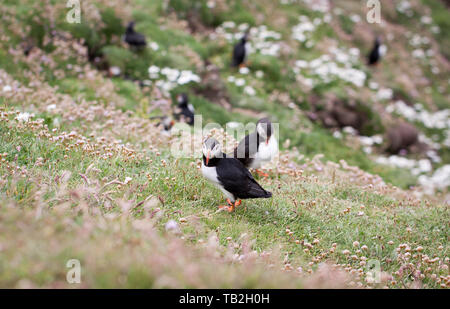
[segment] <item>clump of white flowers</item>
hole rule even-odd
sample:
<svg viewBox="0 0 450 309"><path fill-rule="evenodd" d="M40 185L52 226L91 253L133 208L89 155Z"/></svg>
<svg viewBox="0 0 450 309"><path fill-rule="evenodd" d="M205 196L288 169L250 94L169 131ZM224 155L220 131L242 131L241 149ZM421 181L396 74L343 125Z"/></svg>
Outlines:
<svg viewBox="0 0 450 309"><path fill-rule="evenodd" d="M372 153L372 148L374 145L378 145L382 144L383 140L383 137L380 135L375 135L370 137L368 136L358 136L358 138L363 147L363 151L368 154Z"/></svg>
<svg viewBox="0 0 450 309"><path fill-rule="evenodd" d="M412 17L414 13L413 12L412 7L409 1L405 0L402 0L397 4L396 9L399 12L408 16L408 17Z"/></svg>
<svg viewBox="0 0 450 309"><path fill-rule="evenodd" d="M110 67L109 72L110 72L112 76L119 76L121 74L121 70L120 67L115 66L111 66L113 67Z"/></svg>
<svg viewBox="0 0 450 309"><path fill-rule="evenodd" d="M350 17L351 20L355 23L359 23L361 21L361 17L360 16L356 14L352 14Z"/></svg>
<svg viewBox="0 0 450 309"><path fill-rule="evenodd" d="M388 100L392 99L393 95L393 90L389 88L381 88L383 89L379 89L376 95L377 99L380 100Z"/></svg>
<svg viewBox="0 0 450 309"><path fill-rule="evenodd" d="M22 122L28 122L33 116L34 118L34 114L33 114L26 112L20 112L20 114L19 112L15 118L17 121Z"/></svg>
<svg viewBox="0 0 450 309"><path fill-rule="evenodd" d="M450 109L441 110L435 113L432 113L425 110L421 104L416 104L413 106L409 106L403 101L400 100L389 106L385 109L390 113L396 112L396 113L401 115L410 121L414 121L421 122L424 126L428 128L445 129L450 129Z"/></svg>
<svg viewBox="0 0 450 309"><path fill-rule="evenodd" d="M302 60L297 60L293 69L296 74L311 77L313 81L313 85L320 83L328 83L338 79L351 83L358 87L363 87L367 77L366 73L353 67L358 61L360 51L356 48L352 48L347 51L337 48L330 48L330 55L324 55L309 62Z"/></svg>
<svg viewBox="0 0 450 309"><path fill-rule="evenodd" d="M388 157L379 156L376 160L377 163L381 164L410 170L411 173L416 176L421 174L428 173L432 171L432 165L429 159L422 159L418 160L410 159L396 155L393 155Z"/></svg>
<svg viewBox="0 0 450 309"><path fill-rule="evenodd" d="M245 86L244 89L244 93L250 96L252 96L256 95L256 92L254 88L250 86Z"/></svg>
<svg viewBox="0 0 450 309"><path fill-rule="evenodd" d="M155 42L149 42L148 45L153 51L158 51L159 49L159 45Z"/></svg>
<svg viewBox="0 0 450 309"><path fill-rule="evenodd" d="M317 18L315 23L309 19L310 18L304 15L300 15L299 18L300 23L292 27L292 38L303 43L310 39L312 35L316 29L316 25L319 25L323 22L318 18Z"/></svg>
<svg viewBox="0 0 450 309"><path fill-rule="evenodd" d="M434 194L436 189L443 190L450 187L450 165L444 165L436 170L431 176L423 175L419 176L418 180L421 185L424 189L425 193L430 194Z"/></svg>
<svg viewBox="0 0 450 309"><path fill-rule="evenodd" d="M325 13L329 11L330 9L330 2L327 0L302 0L302 2L309 6L313 11L315 11Z"/></svg>
<svg viewBox="0 0 450 309"><path fill-rule="evenodd" d="M161 68L157 66L151 65L148 70L150 79L155 80L155 85L164 91L168 92L177 86L187 84L193 82L198 83L202 80L199 76L188 70L180 70L167 67Z"/></svg>
<svg viewBox="0 0 450 309"><path fill-rule="evenodd" d="M247 54L258 53L263 55L278 56L280 49L280 45L278 42L281 38L281 34L277 32L268 29L267 26L263 25L256 27L250 27L246 23L238 25L231 21L228 21L216 28L214 35L218 35L223 37L230 43L236 42L242 38L247 30L250 38L246 45Z"/></svg>
<svg viewBox="0 0 450 309"><path fill-rule="evenodd" d="M3 85L2 91L4 92L8 92L12 91L12 87L9 85L5 85L4 87Z"/></svg>
<svg viewBox="0 0 450 309"><path fill-rule="evenodd" d="M252 87L248 85L246 85L246 80L243 78L237 78L231 75L227 79L228 82L233 84L238 87L244 87L243 90L243 92L247 95L251 96L255 96L256 94L256 90Z"/></svg>
<svg viewBox="0 0 450 309"><path fill-rule="evenodd" d="M250 71L247 67L243 67L239 69L239 73L245 75L249 73Z"/></svg>

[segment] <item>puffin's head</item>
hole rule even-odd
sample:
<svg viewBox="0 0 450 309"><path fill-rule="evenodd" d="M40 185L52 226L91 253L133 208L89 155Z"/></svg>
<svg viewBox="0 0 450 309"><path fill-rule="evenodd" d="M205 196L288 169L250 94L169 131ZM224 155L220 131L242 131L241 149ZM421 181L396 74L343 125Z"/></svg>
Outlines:
<svg viewBox="0 0 450 309"><path fill-rule="evenodd" d="M182 105L187 105L188 101L188 97L186 93L182 93L176 96L178 97L176 98L179 105L184 104Z"/></svg>
<svg viewBox="0 0 450 309"><path fill-rule="evenodd" d="M249 39L249 30L247 30L244 34L242 38L241 37L241 42L246 43Z"/></svg>
<svg viewBox="0 0 450 309"><path fill-rule="evenodd" d="M174 120L170 117L167 116L163 118L161 122L165 130L168 131L172 128L175 123Z"/></svg>
<svg viewBox="0 0 450 309"><path fill-rule="evenodd" d="M377 36L375 42L375 44L379 46L380 45L382 44L382 38L379 36Z"/></svg>
<svg viewBox="0 0 450 309"><path fill-rule="evenodd" d="M135 23L134 21L130 21L128 24L126 31L127 29L127 31L131 31L134 30Z"/></svg>
<svg viewBox="0 0 450 309"><path fill-rule="evenodd" d="M206 165L208 165L209 160L213 158L219 158L221 157L222 151L220 143L215 139L211 137L209 137L204 140L202 150L204 157L205 155L206 161Z"/></svg>
<svg viewBox="0 0 450 309"><path fill-rule="evenodd" d="M264 140L265 140L266 144L268 144L268 142L273 132L273 126L271 122L268 118L261 118L257 123L256 129L259 136Z"/></svg>

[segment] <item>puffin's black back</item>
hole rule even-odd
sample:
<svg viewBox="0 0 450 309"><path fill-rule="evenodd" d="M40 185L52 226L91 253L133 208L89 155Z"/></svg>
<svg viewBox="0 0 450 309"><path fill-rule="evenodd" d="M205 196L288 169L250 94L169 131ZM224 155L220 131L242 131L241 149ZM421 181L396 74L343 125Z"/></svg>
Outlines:
<svg viewBox="0 0 450 309"><path fill-rule="evenodd" d="M244 62L246 55L246 50L245 46L246 42L246 36L244 36L234 47L233 51L232 64L233 67L236 67L240 65Z"/></svg>
<svg viewBox="0 0 450 309"><path fill-rule="evenodd" d="M194 114L189 107L188 102L189 104L188 98L186 94L181 94L183 100L178 104L178 109L179 107L180 111L179 113L175 115L178 120L182 114L182 117L183 115L186 121L189 125L194 125Z"/></svg>
<svg viewBox="0 0 450 309"><path fill-rule="evenodd" d="M232 158L223 158L215 161L218 179L224 188L226 190L231 193L237 198L241 199L260 198L271 198L272 193L262 188L256 181L251 174L239 160Z"/></svg>
<svg viewBox="0 0 450 309"><path fill-rule="evenodd" d="M130 22L127 27L125 35L125 42L132 46L134 46L141 47L146 45L146 40L144 35L140 33L137 33L134 29L134 23Z"/></svg>
<svg viewBox="0 0 450 309"><path fill-rule="evenodd" d="M182 108L180 114L183 115L186 121L189 125L194 125L194 115L188 107L184 108Z"/></svg>
<svg viewBox="0 0 450 309"><path fill-rule="evenodd" d="M378 39L377 39L374 44L373 48L370 53L368 57L368 63L369 65L373 65L377 63L380 59L380 55L379 51L380 43Z"/></svg>

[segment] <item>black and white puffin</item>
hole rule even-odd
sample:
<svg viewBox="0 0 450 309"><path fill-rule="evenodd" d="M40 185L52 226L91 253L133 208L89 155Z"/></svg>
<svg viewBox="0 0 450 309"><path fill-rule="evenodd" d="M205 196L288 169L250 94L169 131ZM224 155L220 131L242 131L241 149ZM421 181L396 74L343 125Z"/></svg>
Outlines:
<svg viewBox="0 0 450 309"><path fill-rule="evenodd" d="M175 115L176 118L179 119L182 117L184 118L185 122L189 124L190 125L194 125L194 115L195 111L193 105L189 103L189 99L186 93L182 93L177 96L177 100L178 104L177 109L178 109Z"/></svg>
<svg viewBox="0 0 450 309"><path fill-rule="evenodd" d="M156 125L158 126L162 125L163 129L163 133L166 135L170 135L170 132L175 123L173 119L169 116L165 116L161 118L161 121Z"/></svg>
<svg viewBox="0 0 450 309"><path fill-rule="evenodd" d="M272 161L278 152L278 143L273 133L274 130L273 125L268 118L262 118L257 122L256 129L254 132L246 136L240 142L231 156L242 162L245 167L256 169L257 173L262 176L267 177L269 175L259 170L263 164Z"/></svg>
<svg viewBox="0 0 450 309"><path fill-rule="evenodd" d="M230 212L241 204L241 199L262 198L270 198L273 194L265 190L259 185L247 169L239 160L232 158L228 158L222 151L221 146L216 139L209 137L204 141L202 149L203 154L202 167L202 173L204 177L216 186L223 192L227 199L228 206L219 206L219 209L225 209Z"/></svg>
<svg viewBox="0 0 450 309"><path fill-rule="evenodd" d="M135 31L134 29L135 23L136 22L132 21L128 24L124 37L124 41L132 47L137 48L141 48L146 46L146 39L144 35Z"/></svg>
<svg viewBox="0 0 450 309"><path fill-rule="evenodd" d="M367 57L367 63L372 66L378 64L378 63L383 55L381 54L383 53L381 49L381 38L379 37L377 37L374 43L374 45L371 51Z"/></svg>
<svg viewBox="0 0 450 309"><path fill-rule="evenodd" d="M233 53L232 58L232 67L241 67L245 65L244 62L246 58L246 52L247 54L246 48L246 44L248 40L248 32L246 32L239 42L234 45Z"/></svg>
<svg viewBox="0 0 450 309"><path fill-rule="evenodd" d="M172 128L175 124L174 120L169 116L153 116L148 118L151 120L159 119L160 120L156 123L156 127L160 127L162 128L161 133L162 134L166 136L170 136L171 133L170 132Z"/></svg>

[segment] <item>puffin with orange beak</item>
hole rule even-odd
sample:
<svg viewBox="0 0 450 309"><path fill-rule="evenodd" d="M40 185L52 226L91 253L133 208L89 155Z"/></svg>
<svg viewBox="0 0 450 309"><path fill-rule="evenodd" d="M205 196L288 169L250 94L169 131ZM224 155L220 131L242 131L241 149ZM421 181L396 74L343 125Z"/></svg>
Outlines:
<svg viewBox="0 0 450 309"><path fill-rule="evenodd" d="M231 212L241 204L241 199L262 198L270 198L272 194L261 187L256 181L248 170L239 160L232 158L228 158L222 151L221 146L216 139L209 137L204 141L202 149L203 155L202 166L201 170L204 177L221 190L227 199L228 206L219 206L219 209L224 209Z"/></svg>
<svg viewBox="0 0 450 309"><path fill-rule="evenodd" d="M262 118L257 122L256 129L254 132L246 136L240 142L234 150L233 154L227 155L237 159L242 162L245 167L249 168L254 168L260 176L268 177L269 175L259 170L263 164L272 161L278 152L278 142L273 134L274 130L273 125L268 118Z"/></svg>

